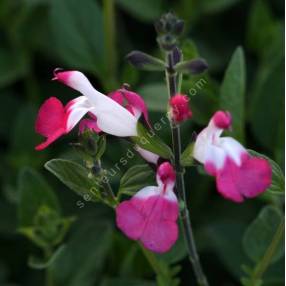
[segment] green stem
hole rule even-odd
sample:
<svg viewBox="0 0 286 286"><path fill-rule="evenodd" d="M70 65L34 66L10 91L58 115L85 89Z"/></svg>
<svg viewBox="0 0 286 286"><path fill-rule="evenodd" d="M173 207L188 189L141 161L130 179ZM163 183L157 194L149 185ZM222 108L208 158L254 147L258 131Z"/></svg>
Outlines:
<svg viewBox="0 0 286 286"><path fill-rule="evenodd" d="M117 70L117 52L116 43L115 20L115 7L114 0L104 0L103 3L104 26L104 35L105 57L105 64L107 71L108 83L108 87L112 89L116 88L117 86L116 74Z"/></svg>
<svg viewBox="0 0 286 286"><path fill-rule="evenodd" d="M263 274L266 270L270 264L273 257L280 241L283 237L285 223L284 220L283 220L278 227L276 232L275 233L272 241L265 253L263 257L256 267L251 278L253 284L256 280L260 280Z"/></svg>
<svg viewBox="0 0 286 286"><path fill-rule="evenodd" d="M48 266L45 271L45 285L48 286L54 286L54 284L52 272L50 267ZM49 260L52 254L52 253L51 249L45 249L45 254L46 260Z"/></svg>
<svg viewBox="0 0 286 286"><path fill-rule="evenodd" d="M182 222L184 235L190 261L191 261L198 285L203 286L208 286L208 282L202 268L196 247L194 238L188 209L187 204L185 188L184 179L184 170L181 165L180 161L181 151L181 143L180 126L171 120L172 137L174 158L174 163L176 174L176 188L178 193L179 201L182 202L182 207L180 211L180 218ZM173 53L168 51L166 58L167 65L166 72L166 79L168 88L169 96L170 97L174 96L177 92L177 77L176 73L174 69L173 58Z"/></svg>

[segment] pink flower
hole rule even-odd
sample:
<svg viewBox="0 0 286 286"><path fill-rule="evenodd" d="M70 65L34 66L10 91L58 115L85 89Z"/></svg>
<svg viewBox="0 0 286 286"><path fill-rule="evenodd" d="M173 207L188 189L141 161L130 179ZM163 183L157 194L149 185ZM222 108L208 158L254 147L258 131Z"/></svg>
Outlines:
<svg viewBox="0 0 286 286"><path fill-rule="evenodd" d="M46 141L36 147L36 150L41 150L45 148L62 135L70 132L81 119L88 113L92 115L92 119L83 122L80 129L82 130L87 127L97 131L101 130L109 134L121 137L137 136L137 124L138 118L126 109L109 97L97 91L83 74L77 71L67 71L63 72L56 72L54 79L63 83L78 91L83 95L78 97L71 101L64 107L60 101L54 97L50 98L44 102L39 111L35 126L36 132L46 137Z"/></svg>
<svg viewBox="0 0 286 286"><path fill-rule="evenodd" d="M178 237L178 229L177 220L179 211L177 198L174 192L175 179L176 175L170 163L166 162L159 166L156 177L158 186L149 186L142 189L138 192L130 199L119 204L116 209L116 219L117 225L125 235L134 240L138 240L148 249L154 252L161 253L167 252L174 244Z"/></svg>
<svg viewBox="0 0 286 286"><path fill-rule="evenodd" d="M192 117L192 113L189 106L189 98L185 95L180 94L176 94L176 95L170 98L169 103L171 107L171 115L173 120L177 123L183 122L184 121Z"/></svg>
<svg viewBox="0 0 286 286"><path fill-rule="evenodd" d="M260 158L252 157L242 145L234 139L230 137L220 137L224 129L230 128L231 124L231 116L229 112L218 111L213 116L208 125L197 137L194 148L194 158L203 163L206 171L209 174L216 177L216 184L219 193L226 198L236 202L241 202L246 198L253 198L264 192L271 185L271 177L272 173L271 168L267 160Z"/></svg>

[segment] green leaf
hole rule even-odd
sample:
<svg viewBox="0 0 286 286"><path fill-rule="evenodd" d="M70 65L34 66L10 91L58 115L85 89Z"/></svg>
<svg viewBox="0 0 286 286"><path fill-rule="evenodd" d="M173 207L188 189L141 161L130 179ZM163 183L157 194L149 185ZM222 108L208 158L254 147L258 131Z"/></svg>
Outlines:
<svg viewBox="0 0 286 286"><path fill-rule="evenodd" d="M155 20L160 17L163 12L162 1L163 0L157 0L155 1L151 0L137 1L135 5L133 0L117 0L116 1L120 7L121 7L128 12L133 16L140 20L148 22L151 21Z"/></svg>
<svg viewBox="0 0 286 286"><path fill-rule="evenodd" d="M166 159L170 159L172 156L172 152L169 146L164 143L156 134L154 130L147 130L142 124L138 122L137 127L138 136L134 137L132 137L132 141L136 144L145 149L159 155L161 157Z"/></svg>
<svg viewBox="0 0 286 286"><path fill-rule="evenodd" d="M30 256L28 260L28 264L31 268L40 270L45 269L51 266L54 262L61 254L64 250L65 249L65 245L60 245L51 256L49 259L45 259L33 256Z"/></svg>
<svg viewBox="0 0 286 286"><path fill-rule="evenodd" d="M103 66L104 50L103 45L104 41L103 28L103 19L101 9L96 1L86 0L83 5L79 5L77 0L53 0L51 8L50 22L52 29L54 39L56 44L55 49L58 53L61 59L68 65L75 68L97 73L98 76L102 76Z"/></svg>
<svg viewBox="0 0 286 286"><path fill-rule="evenodd" d="M148 165L144 164L142 165L136 165L128 169L124 175L122 177L120 181L119 194L135 195L133 194L146 186L154 185L155 183L154 173L150 168Z"/></svg>
<svg viewBox="0 0 286 286"><path fill-rule="evenodd" d="M58 213L60 212L60 208L59 203L57 198L50 187L40 174L33 170L34 169L26 168L21 171L19 177L18 186L20 195L19 210L19 221L20 227L28 227L34 225L34 220L40 208L44 206L48 207Z"/></svg>
<svg viewBox="0 0 286 286"><path fill-rule="evenodd" d="M187 166L192 166L193 164L193 153L194 143L190 143L186 148L181 155L181 165L186 167Z"/></svg>
<svg viewBox="0 0 286 286"><path fill-rule="evenodd" d="M0 70L0 88L2 88L8 85L12 84L23 77L27 74L29 68L27 60L27 56L20 51L14 51L13 49L9 48L6 49L2 47L0 47L0 63L1 61Z"/></svg>
<svg viewBox="0 0 286 286"><path fill-rule="evenodd" d="M263 0L257 0L252 3L249 15L248 23L247 36L247 45L253 50L257 52L260 57L266 56L267 51L273 47L273 43L275 43L278 36L280 38L282 27L280 29L281 23L277 20L276 20L272 14L271 8L269 6L267 1Z"/></svg>
<svg viewBox="0 0 286 286"><path fill-rule="evenodd" d="M277 147L283 150L284 144L284 91L281 87L284 83L284 77L283 75L284 71L283 56L278 56L279 52L277 49L277 55L270 60L265 60L261 65L257 74L250 103L249 116L251 127L255 137L261 145L270 150L275 150ZM265 116L266 112L268 116Z"/></svg>
<svg viewBox="0 0 286 286"><path fill-rule="evenodd" d="M51 266L51 270L55 281L55 285L59 286L63 286L67 285L72 286L88 286L99 285L99 280L102 270L106 264L107 257L112 244L112 228L108 221L102 221L100 222L96 221L97 217L94 217L91 222L84 219L81 221L74 227L75 231L70 236L70 238L65 247Z"/></svg>
<svg viewBox="0 0 286 286"><path fill-rule="evenodd" d="M241 266L248 259L244 253L241 243L242 236L244 232L245 228L245 224L235 220L229 219L224 219L220 221L219 220L202 227L197 233L196 237L197 245L200 251L213 251L224 265L228 271L238 278L242 275Z"/></svg>
<svg viewBox="0 0 286 286"><path fill-rule="evenodd" d="M97 151L95 157L96 160L99 160L105 152L106 148L106 138L103 134L103 136L100 136L97 142Z"/></svg>
<svg viewBox="0 0 286 286"><path fill-rule="evenodd" d="M243 244L244 250L247 255L251 259L255 262L259 262L263 258L271 243L279 226L283 220L283 216L279 209L272 206L265 206L259 214L257 218L250 224L245 233L243 239ZM272 263L278 260L282 256L284 251L283 245L283 240L282 238L273 256L271 261Z"/></svg>
<svg viewBox="0 0 286 286"><path fill-rule="evenodd" d="M277 163L266 156L257 152L252 150L248 150L249 153L254 156L266 159L270 164L272 169L272 181L271 185L267 190L267 191L276 195L280 195L284 196L285 186L285 179L284 174L280 167Z"/></svg>
<svg viewBox="0 0 286 286"><path fill-rule="evenodd" d="M99 183L94 179L90 178L88 169L85 168L81 165L72 161L63 159L52 159L45 164L45 168L53 174L63 183L72 190L78 194L83 196L88 195L91 200L97 201L98 197L97 193L99 188Z"/></svg>
<svg viewBox="0 0 286 286"><path fill-rule="evenodd" d="M225 73L220 92L220 106L221 108L230 112L232 116L233 121L232 125L233 129L232 136L240 141L244 142L244 135L245 113L245 104L246 72L244 54L242 47L238 47L233 54L229 64Z"/></svg>
<svg viewBox="0 0 286 286"><path fill-rule="evenodd" d="M218 88L217 83L208 76L204 75L205 76L193 76L187 79L185 78L182 83L182 92L190 96L190 101L191 107L193 114L192 120L199 124L203 125L207 125L209 121L212 116L219 108L219 102L217 94L218 94Z"/></svg>
<svg viewBox="0 0 286 286"><path fill-rule="evenodd" d="M152 84L146 84L140 88L138 89L138 93L143 97L150 111L155 111L166 112L168 107L168 94L166 85L163 83L154 83Z"/></svg>

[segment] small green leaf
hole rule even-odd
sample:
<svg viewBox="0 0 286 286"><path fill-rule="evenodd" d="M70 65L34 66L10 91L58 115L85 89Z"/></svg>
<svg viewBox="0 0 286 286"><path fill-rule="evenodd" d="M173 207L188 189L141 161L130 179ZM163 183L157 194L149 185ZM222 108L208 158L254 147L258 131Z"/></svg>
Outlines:
<svg viewBox="0 0 286 286"><path fill-rule="evenodd" d="M92 201L97 201L98 197L97 193L99 188L99 182L89 176L89 171L81 165L72 161L63 159L52 159L45 164L45 168L55 175L59 180L72 190L78 194L83 196L88 195Z"/></svg>
<svg viewBox="0 0 286 286"><path fill-rule="evenodd" d="M165 65L163 61L159 59L145 53L138 51L131 51L126 57L130 64L136 68L139 69L149 71L164 71L165 69Z"/></svg>
<svg viewBox="0 0 286 286"><path fill-rule="evenodd" d="M79 5L77 0L53 0L52 3L50 13L50 26L51 24L53 38L55 42L55 49L60 57L67 65L92 72L96 72L98 76L103 77L103 73L104 66L103 62L104 56L104 50L103 45L104 41L103 28L103 18L100 6L96 1L88 0L85 1L84 5Z"/></svg>
<svg viewBox="0 0 286 286"><path fill-rule="evenodd" d="M221 108L230 112L232 116L232 125L233 129L232 136L240 141L244 142L244 135L245 113L245 99L246 77L246 72L244 54L242 47L238 47L233 54L229 64L225 73L220 92L220 106Z"/></svg>
<svg viewBox="0 0 286 286"><path fill-rule="evenodd" d="M272 171L272 181L271 185L268 189L267 192L269 192L276 195L280 195L284 196L285 186L285 179L284 174L280 167L277 163L266 156L257 152L252 150L248 150L249 153L253 156L263 158L267 160L271 165Z"/></svg>
<svg viewBox="0 0 286 286"><path fill-rule="evenodd" d="M187 166L192 166L193 164L193 153L194 143L190 143L186 148L181 155L181 165L186 167Z"/></svg>
<svg viewBox="0 0 286 286"><path fill-rule="evenodd" d="M257 218L250 224L245 233L243 239L243 245L245 252L248 256L251 259L255 262L259 262L263 258L271 243L279 226L282 222L283 216L279 209L272 206L265 206L259 214ZM284 251L283 244L283 239L281 239L275 251L271 260L271 264L276 261L282 256Z"/></svg>
<svg viewBox="0 0 286 286"><path fill-rule="evenodd" d="M147 130L142 124L138 123L137 128L138 136L134 137L132 137L133 142L138 145L144 149L145 149L159 155L161 157L166 159L170 159L172 156L172 152L169 146L164 143L156 134L154 130Z"/></svg>
<svg viewBox="0 0 286 286"><path fill-rule="evenodd" d="M40 270L45 269L52 265L54 262L61 254L64 250L65 249L65 245L60 245L51 256L49 259L45 259L33 256L30 256L28 260L28 264L31 268Z"/></svg>
<svg viewBox="0 0 286 286"><path fill-rule="evenodd" d="M19 223L21 227L26 227L34 225L34 220L38 212L41 207L45 206L58 213L60 212L60 208L59 203L57 198L50 187L40 174L33 170L34 169L26 168L21 171L19 177L19 181L18 183L20 196L19 209Z"/></svg>
<svg viewBox="0 0 286 286"><path fill-rule="evenodd" d="M151 84L146 84L140 88L138 89L138 93L143 97L150 111L165 112L167 111L168 105L168 92L165 84L163 83L153 83Z"/></svg>
<svg viewBox="0 0 286 286"><path fill-rule="evenodd" d="M106 138L103 134L103 136L100 136L97 142L97 151L95 157L96 160L99 160L102 156L104 153L106 149Z"/></svg>
<svg viewBox="0 0 286 286"><path fill-rule="evenodd" d="M148 165L142 164L144 165L136 165L127 170L127 171L122 177L120 181L119 194L123 194L132 195L136 192L143 188L143 187L153 185L155 184L154 172L152 171Z"/></svg>

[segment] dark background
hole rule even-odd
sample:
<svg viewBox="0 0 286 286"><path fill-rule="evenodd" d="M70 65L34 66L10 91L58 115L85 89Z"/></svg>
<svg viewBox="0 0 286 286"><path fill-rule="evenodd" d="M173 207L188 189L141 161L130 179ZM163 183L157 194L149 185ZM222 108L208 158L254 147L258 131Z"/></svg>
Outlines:
<svg viewBox="0 0 286 286"><path fill-rule="evenodd" d="M115 0L115 16L104 16L102 1L84 0L0 0L0 185L0 285L43 285L43 271L29 268L27 262L29 254L42 254L29 240L17 232L18 226L19 185L18 178L22 169L28 166L40 172L50 184L59 199L64 216L78 216L65 240L74 239L70 254L58 267L58 276L68 277L62 285L153 285L147 281L154 279L153 273L136 245L127 239L114 228L114 213L102 205L86 202L68 189L44 169L43 165L48 159L74 157L74 151L68 143L76 140L76 131L61 139L44 151L36 152L33 147L42 140L34 131L34 123L37 111L41 103L50 96L55 96L66 102L78 94L51 79L54 68L77 69L85 72L98 90L108 92L120 87L125 81L144 97L148 105L152 122L156 122L163 115L167 102L164 74L152 73L134 70L125 60L125 55L135 49L162 57L158 48L153 23L164 12L173 11L185 21L186 25L181 44L186 57L204 57L209 65L209 72L203 75L207 83L190 101L194 114L193 119L183 125L183 146L191 142L193 130L197 132L206 125L213 112L220 107L220 87L226 68L235 49L240 46L244 49L246 68L245 115L244 119L245 135L244 145L268 156L283 166L284 160L284 2L280 0L267 1L227 0L179 0L175 1L157 0ZM267 194L241 204L236 204L225 200L216 193L213 179L192 168L187 171L186 182L192 219L202 262L212 285L239 285L239 279L242 275L241 264L250 264L243 250L241 242L245 228L256 216L263 205L273 202L273 198ZM123 140L110 137L103 165L109 170L125 154L128 146ZM195 285L183 247L180 240L174 261L180 261L182 268L178 276L182 279L182 285ZM274 286L283 285L284 267L282 258L265 273L265 285ZM200 77L191 78L185 77L183 83L183 91L186 95ZM111 181L115 189L118 185L121 174L127 170L128 166L122 166L120 172ZM159 134L170 143L170 133L167 127ZM128 162L130 166L143 161L137 156ZM114 37L110 33L113 21L117 22ZM114 47L107 45L115 38ZM80 208L78 201L84 202L84 207ZM121 277L121 282L109 278Z"/></svg>

